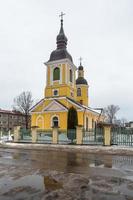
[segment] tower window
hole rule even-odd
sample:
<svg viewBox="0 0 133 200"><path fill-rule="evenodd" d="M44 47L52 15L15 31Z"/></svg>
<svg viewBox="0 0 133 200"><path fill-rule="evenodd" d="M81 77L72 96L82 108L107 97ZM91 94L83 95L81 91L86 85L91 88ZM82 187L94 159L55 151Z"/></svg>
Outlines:
<svg viewBox="0 0 133 200"><path fill-rule="evenodd" d="M54 116L56 117L53 117L53 125L54 127L58 127L58 117Z"/></svg>
<svg viewBox="0 0 133 200"><path fill-rule="evenodd" d="M74 81L73 80L73 76L72 78L73 73L72 75L72 70L70 68L70 82Z"/></svg>
<svg viewBox="0 0 133 200"><path fill-rule="evenodd" d="M56 96L58 96L58 90L57 89L53 91L53 95Z"/></svg>
<svg viewBox="0 0 133 200"><path fill-rule="evenodd" d="M60 70L57 66L55 69L54 67L53 76L53 80L60 80Z"/></svg>
<svg viewBox="0 0 133 200"><path fill-rule="evenodd" d="M81 88L77 88L77 96L81 96Z"/></svg>

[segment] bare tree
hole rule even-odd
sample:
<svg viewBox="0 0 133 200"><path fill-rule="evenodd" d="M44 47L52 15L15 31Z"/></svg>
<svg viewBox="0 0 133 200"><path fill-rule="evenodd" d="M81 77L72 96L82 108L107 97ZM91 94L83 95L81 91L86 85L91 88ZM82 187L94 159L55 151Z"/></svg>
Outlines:
<svg viewBox="0 0 133 200"><path fill-rule="evenodd" d="M121 118L120 121L121 123L119 124L123 127L125 127L126 122L127 122L126 118Z"/></svg>
<svg viewBox="0 0 133 200"><path fill-rule="evenodd" d="M23 92L18 96L15 98L14 97L14 102L13 109L22 113L25 114L25 121L26 129L28 129L29 119L29 110L31 107L33 102L32 97L32 96L31 92L27 91L25 93L25 91Z"/></svg>
<svg viewBox="0 0 133 200"><path fill-rule="evenodd" d="M104 114L106 115L108 123L109 122L110 123L114 123L116 119L116 114L119 110L120 109L118 105L110 105L105 108L104 109Z"/></svg>

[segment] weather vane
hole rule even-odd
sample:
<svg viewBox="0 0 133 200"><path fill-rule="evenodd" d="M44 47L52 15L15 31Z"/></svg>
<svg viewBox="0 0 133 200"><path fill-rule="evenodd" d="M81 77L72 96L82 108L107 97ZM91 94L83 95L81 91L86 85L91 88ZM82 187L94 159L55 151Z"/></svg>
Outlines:
<svg viewBox="0 0 133 200"><path fill-rule="evenodd" d="M62 20L63 20L63 16L66 14L62 12L61 13L59 16L61 19Z"/></svg>

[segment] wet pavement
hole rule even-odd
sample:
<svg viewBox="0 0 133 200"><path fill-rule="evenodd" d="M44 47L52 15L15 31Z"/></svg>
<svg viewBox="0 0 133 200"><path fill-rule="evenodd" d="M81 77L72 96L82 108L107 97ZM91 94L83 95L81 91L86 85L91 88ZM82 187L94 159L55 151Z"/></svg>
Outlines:
<svg viewBox="0 0 133 200"><path fill-rule="evenodd" d="M36 150L8 149L0 148L0 200L20 200L24 199L31 200L53 200L51 199L63 200L67 199L68 200L133 200L133 156L122 156L97 154L82 153L68 152L58 151Z"/></svg>

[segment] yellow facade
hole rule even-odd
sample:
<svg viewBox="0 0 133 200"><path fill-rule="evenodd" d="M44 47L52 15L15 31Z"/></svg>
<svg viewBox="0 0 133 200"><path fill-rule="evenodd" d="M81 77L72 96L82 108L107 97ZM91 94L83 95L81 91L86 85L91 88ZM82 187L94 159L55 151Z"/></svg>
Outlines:
<svg viewBox="0 0 133 200"><path fill-rule="evenodd" d="M59 120L59 129L66 131L67 129L67 118L68 110L66 111L42 111L44 110L46 106L50 105L54 100L53 99L49 100L43 100L42 104L35 108L36 111L32 112L32 126L38 126L39 129L44 129L49 130L47 129L52 129L53 124L52 123L52 118L55 116L57 116ZM94 128L94 124L99 118L99 114L92 111L86 110L86 111L74 104L70 101L68 99L62 98L57 101L69 109L69 108L73 106L75 108L76 108L78 116L78 125L81 125L86 129ZM86 121L86 119L87 117L88 119L88 126ZM42 105L44 106L42 110ZM102 120L102 117L101 118Z"/></svg>
<svg viewBox="0 0 133 200"><path fill-rule="evenodd" d="M78 119L78 124L84 127L85 129L94 128L95 122L99 121L99 113L88 107L89 103L88 90L89 87L87 82L84 77L84 70L80 62L80 66L78 68L74 64L70 55L66 50L67 40L66 36L64 35L63 26L63 22L61 19L61 27L59 35L57 37L57 49L51 53L49 61L45 63L46 67L46 86L44 90L44 98L34 106L31 110L31 124L33 127L36 126L40 129L48 130L52 128L54 123L58 123L59 129L67 132L67 121L68 111L70 107L74 107L77 111ZM78 69L78 78L77 75L77 69Z"/></svg>
<svg viewBox="0 0 133 200"><path fill-rule="evenodd" d="M75 99L76 97L76 87L74 83L75 83L75 78L76 68L75 66L71 67L69 63L62 63L56 64L52 63L51 65L47 65L47 83L46 87L44 91L44 96L47 97L52 97L54 89L57 89L58 91L58 96L64 96L69 97ZM58 67L60 70L60 80L53 80L53 72L55 67ZM72 70L73 76L73 82L70 81L70 70Z"/></svg>
<svg viewBox="0 0 133 200"><path fill-rule="evenodd" d="M77 87L77 91L79 87L81 90L81 96L76 96L76 101L83 104L83 105L88 106L89 105L88 92L88 86L86 85L78 85Z"/></svg>

